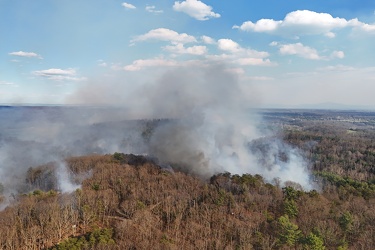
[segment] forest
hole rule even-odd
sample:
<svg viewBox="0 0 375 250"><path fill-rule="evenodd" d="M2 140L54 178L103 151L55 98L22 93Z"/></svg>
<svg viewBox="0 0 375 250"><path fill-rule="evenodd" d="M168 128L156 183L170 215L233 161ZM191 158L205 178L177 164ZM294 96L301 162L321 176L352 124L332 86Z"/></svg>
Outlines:
<svg viewBox="0 0 375 250"><path fill-rule="evenodd" d="M218 173L208 178L202 178L191 173L187 173L176 167L165 168L149 157L118 152L111 154L96 154L66 158L66 164L77 182L85 176L80 187L71 193L61 193L56 186L56 166L54 162L39 166L30 166L25 181L31 192L14 195L14 202L0 212L0 249L48 249L52 250L73 249L312 249L375 249L375 132L373 128L355 128L347 124L317 120L297 122L293 117L293 123L283 127L276 136L294 147L299 148L308 162L315 189L305 191L298 183L290 182L283 185L278 179L268 180L256 173L238 175L227 172ZM4 199L0 185L0 201Z"/></svg>

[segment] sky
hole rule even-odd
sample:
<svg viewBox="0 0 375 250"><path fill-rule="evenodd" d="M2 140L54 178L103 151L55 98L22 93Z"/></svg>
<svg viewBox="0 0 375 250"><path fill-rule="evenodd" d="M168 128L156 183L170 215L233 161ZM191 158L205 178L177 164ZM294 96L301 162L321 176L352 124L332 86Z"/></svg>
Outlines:
<svg viewBox="0 0 375 250"><path fill-rule="evenodd" d="M123 92L130 91L145 82L153 81L165 72L178 68L187 68L191 65L202 67L215 63L226 65L223 69L235 75L243 90L260 107L298 107L328 103L336 103L354 107L361 106L375 109L375 1L371 0L334 0L330 1L316 0L269 0L259 1L239 0L231 1L195 0L177 1L161 0L157 1L77 0L0 0L0 103L24 104L79 104L78 92L92 89L98 99L104 91Z"/></svg>

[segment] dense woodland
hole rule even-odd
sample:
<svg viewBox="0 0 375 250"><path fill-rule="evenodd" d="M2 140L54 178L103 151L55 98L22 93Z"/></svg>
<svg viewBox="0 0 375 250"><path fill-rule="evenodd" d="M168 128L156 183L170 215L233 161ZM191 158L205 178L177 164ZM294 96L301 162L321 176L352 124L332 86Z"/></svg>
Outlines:
<svg viewBox="0 0 375 250"><path fill-rule="evenodd" d="M53 163L29 168L25 182L33 192L17 195L14 202L0 213L0 249L219 249L375 249L375 131L370 129L356 130L325 123L316 123L297 128L288 126L279 136L291 145L299 148L309 162L313 181L318 189L305 191L297 183L288 183L285 187L276 180L267 182L262 176L255 174L233 175L229 173L219 173L207 180L177 170L163 168L145 157L120 153L109 155L91 155L66 159L67 165L78 181L84 173L87 177L82 183L81 188L70 194L63 194L58 192L54 175L55 167Z"/></svg>

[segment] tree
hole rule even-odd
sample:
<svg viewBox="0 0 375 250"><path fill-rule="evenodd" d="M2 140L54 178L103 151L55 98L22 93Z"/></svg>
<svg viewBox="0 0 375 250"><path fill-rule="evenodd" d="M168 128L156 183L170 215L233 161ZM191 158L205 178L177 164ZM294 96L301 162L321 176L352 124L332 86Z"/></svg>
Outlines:
<svg viewBox="0 0 375 250"><path fill-rule="evenodd" d="M290 217L290 218L294 218L295 217L298 215L298 208L296 202L293 200L285 200L284 203L284 213Z"/></svg>
<svg viewBox="0 0 375 250"><path fill-rule="evenodd" d="M304 248L310 250L325 250L325 248L324 243L322 238L315 234L311 232L305 239L305 241Z"/></svg>
<svg viewBox="0 0 375 250"><path fill-rule="evenodd" d="M346 233L351 229L353 221L353 217L350 212L345 212L340 216L339 220L339 224L343 231Z"/></svg>
<svg viewBox="0 0 375 250"><path fill-rule="evenodd" d="M282 245L294 246L298 241L300 237L301 233L301 232L298 228L298 226L294 224L289 220L289 216L287 215L283 215L285 216L281 216L278 220L278 236L279 244Z"/></svg>

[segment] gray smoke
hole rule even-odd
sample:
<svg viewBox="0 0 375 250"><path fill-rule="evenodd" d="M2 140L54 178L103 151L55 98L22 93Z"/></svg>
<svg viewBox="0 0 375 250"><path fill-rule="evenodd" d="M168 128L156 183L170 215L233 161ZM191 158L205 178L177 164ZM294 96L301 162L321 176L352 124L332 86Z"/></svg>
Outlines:
<svg viewBox="0 0 375 250"><path fill-rule="evenodd" d="M67 167L64 162L59 162L57 166L56 172L56 176L58 188L61 192L66 193L70 193L80 188L80 185L75 184L72 180L72 177Z"/></svg>
<svg viewBox="0 0 375 250"><path fill-rule="evenodd" d="M101 154L119 152L149 155L158 158L161 164L170 165L204 177L226 171L236 174L250 173L263 175L268 182L275 178L280 178L283 182L290 181L300 183L306 190L311 188L306 162L298 151L273 137L272 132L263 129L267 126L253 108L254 100L258 98L256 94L249 93L249 88L223 65L214 63L209 66L199 65L176 68L163 73L158 78L151 77L135 78L131 79L120 76L111 78L97 77L68 98L67 103L83 104L88 106L33 109L21 108L9 115L4 110L0 113L12 118L1 121L0 154L0 182L4 187L5 196L10 197L11 193L26 192L28 188L23 185L28 168L51 162L58 162L57 175L60 190L69 192L78 187L71 180L63 161L66 157L97 153ZM146 122L137 119L165 119L152 128L146 139L143 133L147 126Z"/></svg>
<svg viewBox="0 0 375 250"><path fill-rule="evenodd" d="M234 174L241 174L245 173L260 174L270 181L275 178L280 178L283 182L290 181L300 183L306 190L311 188L306 162L298 151L272 136L272 132L264 129L267 125L254 110L254 100L258 100L257 93L249 93L249 88L244 84L223 64L212 62L209 66L201 64L194 66L177 67L163 74L156 79L144 79L135 87L126 81L115 81L110 89L116 93L105 91L100 98L100 103L125 106L123 116L137 119L144 118L149 119L166 118L171 120L157 126L147 144L142 146L144 153L157 157L162 163L169 164L187 171L206 177L219 172L228 171ZM97 89L103 90L101 83L97 83L76 93L70 101L92 102L91 92ZM252 142L262 140L263 150L255 150Z"/></svg>
<svg viewBox="0 0 375 250"><path fill-rule="evenodd" d="M118 108L88 107L14 107L0 109L0 114L4 119L0 119L0 196L3 200L0 205L0 210L15 198L17 194L27 193L36 189L48 190L50 187L62 192L71 192L80 187L76 181L81 179L88 175L73 176L64 161L67 157L94 154L112 153L118 151L126 151L140 153L142 149L141 130L136 123L128 123L124 124L116 121L115 117L121 117L122 111ZM50 171L54 176L42 173L35 186L27 182L28 172L32 168L36 168L47 164L52 165Z"/></svg>

